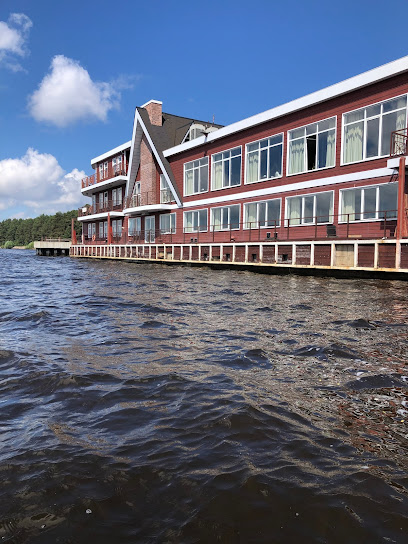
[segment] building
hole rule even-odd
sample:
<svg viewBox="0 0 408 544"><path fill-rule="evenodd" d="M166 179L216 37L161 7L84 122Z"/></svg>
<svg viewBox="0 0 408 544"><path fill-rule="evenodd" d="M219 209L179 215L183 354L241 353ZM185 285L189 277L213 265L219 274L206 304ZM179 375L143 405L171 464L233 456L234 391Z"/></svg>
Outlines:
<svg viewBox="0 0 408 544"><path fill-rule="evenodd" d="M131 140L91 160L95 173L82 181L82 195L91 197L92 203L78 211L83 226L82 241L72 243L71 255L77 257L116 258L228 264L311 269L334 269L379 270L408 272L407 199L405 176L407 161L407 122L408 56L254 116L224 127L162 112L162 102L153 100L136 109Z"/></svg>

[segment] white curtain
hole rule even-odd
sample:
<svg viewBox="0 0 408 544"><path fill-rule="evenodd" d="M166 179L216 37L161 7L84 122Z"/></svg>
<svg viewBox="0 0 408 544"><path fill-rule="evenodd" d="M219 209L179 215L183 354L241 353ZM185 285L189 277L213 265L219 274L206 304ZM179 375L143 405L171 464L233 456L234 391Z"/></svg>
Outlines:
<svg viewBox="0 0 408 544"><path fill-rule="evenodd" d="M259 153L260 152L256 151L254 152L248 153L247 158L248 156L247 169L247 182L251 182L258 181L258 171L259 157Z"/></svg>
<svg viewBox="0 0 408 544"><path fill-rule="evenodd" d="M346 126L344 134L344 163L349 163L361 160L363 159L363 138L364 126L363 122L359 122L352 125Z"/></svg>
<svg viewBox="0 0 408 544"><path fill-rule="evenodd" d="M217 231L221 230L221 214L222 210L223 209L219 208L217 209L213 209L212 212L212 230Z"/></svg>
<svg viewBox="0 0 408 544"><path fill-rule="evenodd" d="M356 212L360 212L360 210L356 210L356 190L347 190L341 192L342 198L342 212L341 221L354 221L356 217ZM357 190L360 191L360 189Z"/></svg>
<svg viewBox="0 0 408 544"><path fill-rule="evenodd" d="M293 174L305 171L305 142L304 138L293 141L290 142L289 151L289 173Z"/></svg>
<svg viewBox="0 0 408 544"><path fill-rule="evenodd" d="M245 228L257 228L257 204L253 203L251 204L245 204Z"/></svg>
<svg viewBox="0 0 408 544"><path fill-rule="evenodd" d="M185 193L186 195L193 194L194 192L194 179L193 170L189 170L185 172Z"/></svg>
<svg viewBox="0 0 408 544"><path fill-rule="evenodd" d="M222 161L214 164L213 171L212 189L218 189L222 188L223 181L222 179L223 165Z"/></svg>
<svg viewBox="0 0 408 544"><path fill-rule="evenodd" d="M325 166L330 167L335 165L335 130L332 130L328 132L327 139L327 147L326 162Z"/></svg>
<svg viewBox="0 0 408 544"><path fill-rule="evenodd" d="M301 197L296 197L294 198L289 198L288 201L288 217L290 221L289 225L299 225L301 221L301 207L302 201Z"/></svg>

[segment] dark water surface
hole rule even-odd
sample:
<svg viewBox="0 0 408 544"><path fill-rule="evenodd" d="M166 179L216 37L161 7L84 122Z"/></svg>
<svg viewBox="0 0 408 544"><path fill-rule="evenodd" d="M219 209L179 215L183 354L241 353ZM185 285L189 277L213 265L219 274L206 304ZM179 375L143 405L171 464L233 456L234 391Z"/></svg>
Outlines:
<svg viewBox="0 0 408 544"><path fill-rule="evenodd" d="M408 284L396 281L324 279L257 275L249 272L113 262L36 257L32 252L0 250L1 290L0 321L0 543L263 543L404 543L408 541L408 355Z"/></svg>

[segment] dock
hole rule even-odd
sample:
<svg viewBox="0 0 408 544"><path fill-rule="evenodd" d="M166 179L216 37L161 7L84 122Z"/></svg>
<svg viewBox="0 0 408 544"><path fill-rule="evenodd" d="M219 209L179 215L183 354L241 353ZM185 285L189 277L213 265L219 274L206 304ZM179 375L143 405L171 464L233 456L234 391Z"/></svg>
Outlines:
<svg viewBox="0 0 408 544"><path fill-rule="evenodd" d="M40 256L69 256L70 250L72 243L70 239L56 238L46 238L43 240L34 242L34 249L36 250L36 254Z"/></svg>

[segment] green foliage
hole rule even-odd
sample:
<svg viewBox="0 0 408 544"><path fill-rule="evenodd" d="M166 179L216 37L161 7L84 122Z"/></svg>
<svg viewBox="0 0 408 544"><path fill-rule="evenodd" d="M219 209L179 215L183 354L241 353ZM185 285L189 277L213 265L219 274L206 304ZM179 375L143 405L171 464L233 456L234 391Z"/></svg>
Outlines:
<svg viewBox="0 0 408 544"><path fill-rule="evenodd" d="M71 238L71 222L73 217L76 220L78 213L76 209L65 213L58 212L54 215L42 215L33 219L8 219L0 222L0 246L4 246L5 242L11 243L13 248L14 245L24 246L42 238ZM81 226L79 222L75 221L75 229L79 238L81 231Z"/></svg>
<svg viewBox="0 0 408 544"><path fill-rule="evenodd" d="M12 241L9 240L4 243L4 248L7 249L12 249L14 246L15 245L13 241Z"/></svg>
<svg viewBox="0 0 408 544"><path fill-rule="evenodd" d="M26 249L34 249L34 241L30 242L27 246L26 244Z"/></svg>

